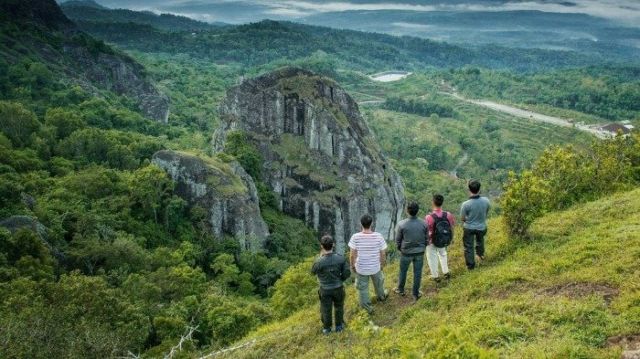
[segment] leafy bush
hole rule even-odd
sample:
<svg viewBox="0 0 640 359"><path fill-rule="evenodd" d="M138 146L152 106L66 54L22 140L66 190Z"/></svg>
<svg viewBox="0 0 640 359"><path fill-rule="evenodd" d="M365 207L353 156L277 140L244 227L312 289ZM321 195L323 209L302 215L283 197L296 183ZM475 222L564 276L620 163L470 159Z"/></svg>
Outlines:
<svg viewBox="0 0 640 359"><path fill-rule="evenodd" d="M317 300L317 281L310 273L314 258L310 258L288 269L282 277L276 284L274 289L274 293L271 299L271 303L276 315L281 318L285 317L316 302Z"/></svg>
<svg viewBox="0 0 640 359"><path fill-rule="evenodd" d="M28 145L30 142L30 136L39 129L40 124L35 115L21 104L8 102L0 101L0 131L10 139L14 146L21 147Z"/></svg>
<svg viewBox="0 0 640 359"><path fill-rule="evenodd" d="M535 219L550 211L565 209L576 203L592 200L628 187L639 182L638 171L640 164L640 158L637 153L640 140L640 136L636 134L630 137L619 136L613 139L594 143L588 150L578 150L572 147L551 147L539 158L530 170L526 170L519 177L512 173L501 200L504 212L504 219L511 234L520 237L526 236L528 228Z"/></svg>

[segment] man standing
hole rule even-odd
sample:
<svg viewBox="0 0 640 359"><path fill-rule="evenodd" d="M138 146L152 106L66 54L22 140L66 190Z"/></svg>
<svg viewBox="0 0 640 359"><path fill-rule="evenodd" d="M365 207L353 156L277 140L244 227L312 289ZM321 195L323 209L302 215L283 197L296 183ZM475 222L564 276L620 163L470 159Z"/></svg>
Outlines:
<svg viewBox="0 0 640 359"><path fill-rule="evenodd" d="M398 286L393 292L403 296L406 294L404 289L408 270L411 263L413 267L413 285L412 292L413 296L416 301L421 297L420 289L424 259L424 254L427 242L427 234L425 222L416 217L419 210L418 203L411 201L406 208L409 218L405 219L398 223L396 233L396 244L398 249L401 253Z"/></svg>
<svg viewBox="0 0 640 359"><path fill-rule="evenodd" d="M323 334L329 334L332 329L332 311L335 310L335 332L341 332L344 328L344 310L345 290L342 283L351 275L346 259L342 255L334 253L335 240L329 235L325 235L320 239L321 249L320 257L314 263L312 269L312 273L318 276L320 287L319 291L321 318L323 325Z"/></svg>
<svg viewBox="0 0 640 359"><path fill-rule="evenodd" d="M348 244L350 251L350 262L356 274L356 287L358 291L360 304L370 315L373 311L369 296L369 278L373 281L374 288L379 301L384 301L388 297L384 288L384 280L382 268L385 264L386 258L386 251L387 245L383 237L380 233L371 231L371 227L373 220L370 215L366 214L361 217L362 231L353 235Z"/></svg>
<svg viewBox="0 0 640 359"><path fill-rule="evenodd" d="M461 205L461 219L464 223L463 243L464 247L465 261L468 269L473 270L476 265L474 251L474 243L475 245L475 251L480 261L484 260L485 251L484 242L484 237L487 232L487 226L486 222L490 206L490 202L488 198L479 196L481 184L478 180L472 180L468 183L468 187L470 194L470 198Z"/></svg>
<svg viewBox="0 0 640 359"><path fill-rule="evenodd" d="M448 265L447 247L453 238L453 228L455 224L454 216L451 213L442 211L442 206L445 198L439 194L433 195L433 211L424 218L428 226L429 242L426 250L428 263L430 270L432 279L438 284L441 280L439 273L439 262L443 275L446 280L450 280L450 275Z"/></svg>

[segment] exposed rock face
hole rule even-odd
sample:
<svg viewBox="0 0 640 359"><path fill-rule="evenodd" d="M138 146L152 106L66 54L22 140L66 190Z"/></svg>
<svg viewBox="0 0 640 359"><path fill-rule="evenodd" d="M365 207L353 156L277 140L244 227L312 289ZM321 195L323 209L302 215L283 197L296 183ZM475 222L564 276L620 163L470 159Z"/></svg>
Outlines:
<svg viewBox="0 0 640 359"><path fill-rule="evenodd" d="M134 101L145 116L166 124L169 114L169 100L167 96L159 92L147 76L142 66L129 57L114 50L80 31L73 22L68 19L54 0L16 0L14 1L0 1L0 21L14 22L22 31L21 35L12 40L25 46L40 56L40 61L54 68L62 69L73 83L77 83L90 92L100 95L100 90L111 91L119 95L125 95ZM1 56L10 62L20 60L24 55L19 52L8 51ZM37 37L29 36L33 33L39 34Z"/></svg>
<svg viewBox="0 0 640 359"><path fill-rule="evenodd" d="M217 151L223 151L227 135L230 131L239 130L246 132L264 157L262 180L273 190L280 200L281 210L287 214L301 219L321 233L332 233L338 240L338 250L343 251L349 236L360 228L359 218L367 212L374 217L375 229L389 239L393 238L393 230L402 213L404 203L403 188L400 178L382 155L354 100L332 80L320 77L310 72L293 68L285 68L244 82L229 90L220 107L222 123L214 135L213 145Z"/></svg>
<svg viewBox="0 0 640 359"><path fill-rule="evenodd" d="M124 55L105 53L91 54L86 47L69 45L63 48L78 65L77 69L82 69L83 77L94 86L114 92L119 95L125 95L134 100L143 114L152 119L167 124L169 114L169 98L157 90L145 75L143 66Z"/></svg>
<svg viewBox="0 0 640 359"><path fill-rule="evenodd" d="M258 194L252 179L236 161L227 163L217 158L201 158L194 155L173 151L163 150L154 154L152 162L164 169L176 183L176 193L192 206L198 205L207 211L209 228L217 238L227 235L235 236L240 242L242 248L253 251L261 250L269 234L267 226L260 214Z"/></svg>

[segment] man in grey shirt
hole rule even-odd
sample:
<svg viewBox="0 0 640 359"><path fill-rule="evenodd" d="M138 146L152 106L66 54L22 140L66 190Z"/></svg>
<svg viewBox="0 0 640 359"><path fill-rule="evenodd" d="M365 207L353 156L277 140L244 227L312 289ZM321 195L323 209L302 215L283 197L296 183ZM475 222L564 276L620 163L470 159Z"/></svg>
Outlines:
<svg viewBox="0 0 640 359"><path fill-rule="evenodd" d="M473 270L476 265L475 256L476 253L480 261L484 259L485 252L484 237L487 232L487 216L490 209L490 202L488 198L479 196L481 184L478 180L471 180L468 184L470 194L470 198L462 204L460 213L464 228L463 237L464 252L466 265L469 270ZM474 243L475 244L475 255L474 253Z"/></svg>
<svg viewBox="0 0 640 359"><path fill-rule="evenodd" d="M423 220L416 217L419 210L419 205L415 202L410 202L407 206L407 213L410 217L398 223L396 231L396 240L397 248L401 253L398 286L393 292L403 296L405 295L404 288L408 271L410 264L413 264L413 284L412 293L415 301L421 297L420 289L424 259L424 255L427 243L427 227Z"/></svg>

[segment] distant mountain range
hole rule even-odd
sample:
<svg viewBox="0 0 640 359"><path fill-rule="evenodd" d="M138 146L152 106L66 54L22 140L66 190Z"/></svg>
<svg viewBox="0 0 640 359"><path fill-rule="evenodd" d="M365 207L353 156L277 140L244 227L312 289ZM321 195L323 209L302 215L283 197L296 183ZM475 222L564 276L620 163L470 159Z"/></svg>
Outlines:
<svg viewBox="0 0 640 359"><path fill-rule="evenodd" d="M337 28L398 35L408 35L470 47L488 44L514 48L531 48L574 51L584 54L625 61L640 58L640 7L633 0L611 0L605 4L597 1L572 2L551 0L535 2L500 0L384 0L321 1L309 0L300 2L279 0L267 1L251 0L202 1L136 0L128 1L118 0L71 0L62 4L69 18L85 21L130 22L150 25L168 31L207 30L213 25L249 23L267 19L286 21ZM103 6L132 9L109 10Z"/></svg>
<svg viewBox="0 0 640 359"><path fill-rule="evenodd" d="M72 19L81 19L85 21L106 22L129 22L141 24L151 25L159 29L170 31L197 31L210 29L216 25L199 21L183 16L178 16L170 14L158 14L148 11L135 11L124 9L110 9L99 4L91 0L71 0L62 3L60 6L68 17Z"/></svg>

